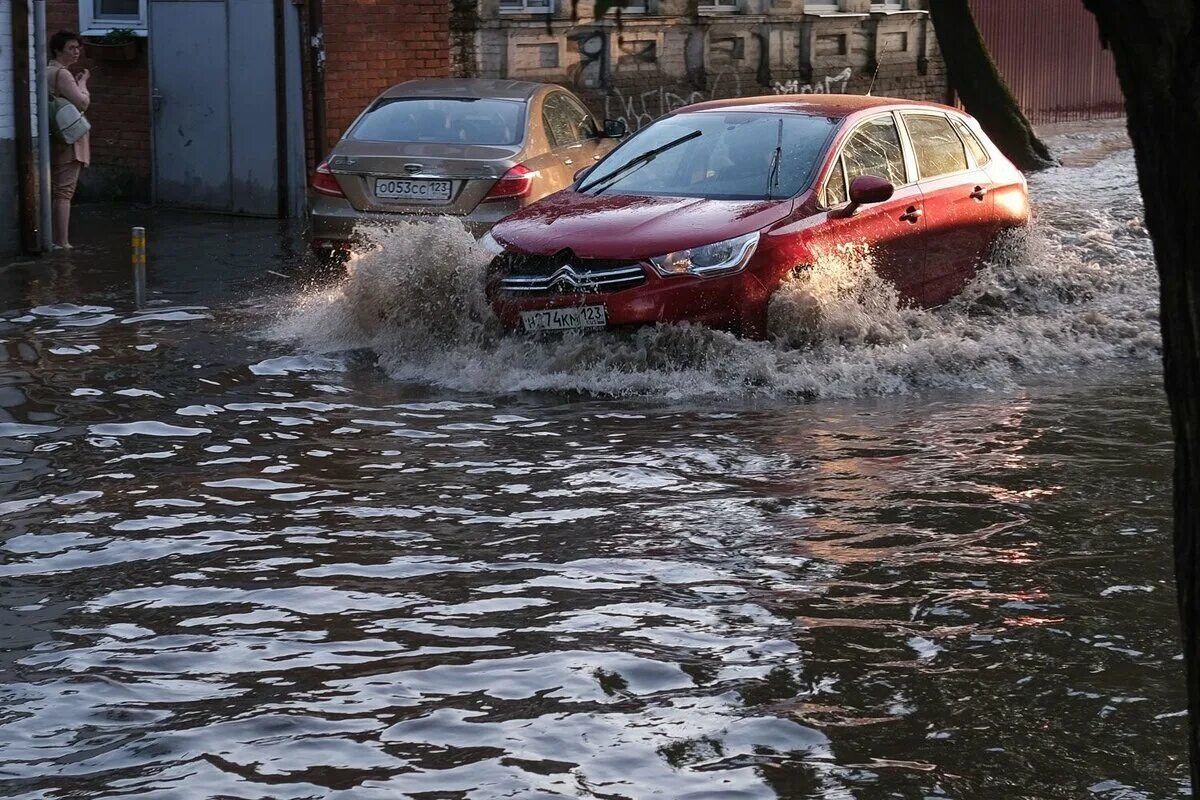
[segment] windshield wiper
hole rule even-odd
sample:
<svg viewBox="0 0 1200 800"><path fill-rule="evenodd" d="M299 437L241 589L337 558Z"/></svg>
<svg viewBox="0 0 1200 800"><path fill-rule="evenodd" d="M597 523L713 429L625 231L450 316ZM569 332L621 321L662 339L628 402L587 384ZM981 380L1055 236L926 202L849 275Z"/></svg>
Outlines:
<svg viewBox="0 0 1200 800"><path fill-rule="evenodd" d="M617 178L636 168L648 163L662 153L685 142L689 141L702 135L702 131L695 130L663 145L645 152L633 159L614 171L581 186L577 191L582 193L600 184L610 184Z"/></svg>
<svg viewBox="0 0 1200 800"><path fill-rule="evenodd" d="M782 154L783 124L783 119L780 117L779 122L777 142L777 146L772 157L771 168L768 179L767 195L767 199L772 199L774 192L778 187L779 172Z"/></svg>

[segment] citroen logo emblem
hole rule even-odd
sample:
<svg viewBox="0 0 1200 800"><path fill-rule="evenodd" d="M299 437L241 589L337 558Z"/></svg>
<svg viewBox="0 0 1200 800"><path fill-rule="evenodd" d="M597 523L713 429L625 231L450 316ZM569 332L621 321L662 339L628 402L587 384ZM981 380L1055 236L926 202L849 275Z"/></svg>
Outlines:
<svg viewBox="0 0 1200 800"><path fill-rule="evenodd" d="M568 294L572 291L578 291L583 287L583 283L575 270L569 265L559 267L550 278L550 285L559 293Z"/></svg>
<svg viewBox="0 0 1200 800"><path fill-rule="evenodd" d="M416 174L422 171L423 167L421 164L414 163L404 164L405 171L410 174Z"/></svg>

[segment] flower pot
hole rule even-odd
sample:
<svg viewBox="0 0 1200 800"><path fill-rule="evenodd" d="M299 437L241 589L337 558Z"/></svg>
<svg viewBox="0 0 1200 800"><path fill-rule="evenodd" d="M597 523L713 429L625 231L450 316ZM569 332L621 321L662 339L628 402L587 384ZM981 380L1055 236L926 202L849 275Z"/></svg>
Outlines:
<svg viewBox="0 0 1200 800"><path fill-rule="evenodd" d="M92 40L85 40L84 44L87 57L99 61L134 61L138 55L138 44L137 40L113 44L103 43Z"/></svg>

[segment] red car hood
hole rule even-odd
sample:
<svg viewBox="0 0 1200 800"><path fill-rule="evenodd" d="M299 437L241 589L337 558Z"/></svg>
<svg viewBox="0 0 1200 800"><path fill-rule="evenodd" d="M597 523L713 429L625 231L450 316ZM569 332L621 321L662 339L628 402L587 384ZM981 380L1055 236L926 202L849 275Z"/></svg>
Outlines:
<svg viewBox="0 0 1200 800"><path fill-rule="evenodd" d="M603 259L641 259L724 240L761 229L786 217L794 207L791 199L763 201L736 201L612 194L596 196L577 193L568 189L547 197L507 218L493 228L492 235L502 243L520 252L547 256L569 247L579 257Z"/></svg>

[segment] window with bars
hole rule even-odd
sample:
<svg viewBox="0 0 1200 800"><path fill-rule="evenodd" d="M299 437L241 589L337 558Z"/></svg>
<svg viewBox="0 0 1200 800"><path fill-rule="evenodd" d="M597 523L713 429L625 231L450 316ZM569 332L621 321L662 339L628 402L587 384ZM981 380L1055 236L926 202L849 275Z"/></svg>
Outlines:
<svg viewBox="0 0 1200 800"><path fill-rule="evenodd" d="M500 9L501 13L527 13L546 14L554 12L554 0L500 0Z"/></svg>
<svg viewBox="0 0 1200 800"><path fill-rule="evenodd" d="M123 29L145 30L147 26L147 0L79 0L79 15L82 32L103 31L114 29Z"/></svg>

